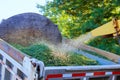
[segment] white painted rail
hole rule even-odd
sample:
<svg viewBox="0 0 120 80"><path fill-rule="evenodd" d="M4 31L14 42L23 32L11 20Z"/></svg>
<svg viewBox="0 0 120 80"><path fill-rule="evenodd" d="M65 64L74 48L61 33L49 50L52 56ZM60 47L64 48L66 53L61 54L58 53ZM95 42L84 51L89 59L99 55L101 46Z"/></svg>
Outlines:
<svg viewBox="0 0 120 80"><path fill-rule="evenodd" d="M32 59L28 56L17 50L4 41L2 40L0 40L0 80L37 80L37 76L35 75L37 75L36 70L36 68L37 67L33 66L32 60L35 60L33 59ZM37 60L36 60L36 62L41 62Z"/></svg>

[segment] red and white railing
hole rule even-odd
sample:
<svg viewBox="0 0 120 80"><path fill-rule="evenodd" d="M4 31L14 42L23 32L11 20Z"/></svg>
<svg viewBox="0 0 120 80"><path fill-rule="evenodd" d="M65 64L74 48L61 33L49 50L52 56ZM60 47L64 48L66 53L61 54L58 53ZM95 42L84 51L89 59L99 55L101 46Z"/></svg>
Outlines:
<svg viewBox="0 0 120 80"><path fill-rule="evenodd" d="M81 80L91 80L92 77L94 80L98 80L96 79L100 78L100 80L119 80L118 78L120 78L119 75L120 77L120 65L105 65L103 66L75 66L71 67L73 66L61 67L46 67L45 70L46 75L45 77L46 79L44 80L67 80L71 79L69 80L73 79L74 80L74 79ZM107 76L107 79L106 78Z"/></svg>

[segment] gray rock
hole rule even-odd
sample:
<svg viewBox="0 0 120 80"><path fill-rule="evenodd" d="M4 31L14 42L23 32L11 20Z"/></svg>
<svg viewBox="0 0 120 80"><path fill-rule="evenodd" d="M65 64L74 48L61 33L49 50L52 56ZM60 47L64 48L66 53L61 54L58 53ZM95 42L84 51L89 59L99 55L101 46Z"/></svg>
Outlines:
<svg viewBox="0 0 120 80"><path fill-rule="evenodd" d="M22 13L24 14L19 14L11 17L7 19L2 21L0 25L0 37L6 41L8 42L20 44L25 45L31 44L33 42L37 40L45 40L56 44L61 42L62 40L62 38L57 26L58 25L53 24L53 22L52 22L44 16L41 15L36 13Z"/></svg>

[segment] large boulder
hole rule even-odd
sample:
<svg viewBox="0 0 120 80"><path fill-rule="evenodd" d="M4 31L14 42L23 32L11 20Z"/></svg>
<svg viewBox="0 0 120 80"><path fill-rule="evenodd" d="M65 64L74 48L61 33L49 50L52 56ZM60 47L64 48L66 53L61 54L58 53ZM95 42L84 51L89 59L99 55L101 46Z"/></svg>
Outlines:
<svg viewBox="0 0 120 80"><path fill-rule="evenodd" d="M20 44L24 45L28 45L37 40L45 40L56 44L61 42L62 38L57 26L57 25L54 24L47 18L46 17L36 13L24 13L22 14L16 15L11 17L7 19L2 21L0 25L0 38L1 38L8 42Z"/></svg>

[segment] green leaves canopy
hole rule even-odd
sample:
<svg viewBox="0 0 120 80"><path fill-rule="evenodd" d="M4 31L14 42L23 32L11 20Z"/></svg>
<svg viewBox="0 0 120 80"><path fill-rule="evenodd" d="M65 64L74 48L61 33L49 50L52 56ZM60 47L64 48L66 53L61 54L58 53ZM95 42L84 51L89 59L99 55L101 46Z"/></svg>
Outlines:
<svg viewBox="0 0 120 80"><path fill-rule="evenodd" d="M48 3L44 6L42 6L38 4L37 6L42 13L49 18L55 23L58 25L61 32L63 36L70 38L73 38L79 36L79 35L87 32L90 31L95 28L98 27L103 24L109 21L115 16L119 16L120 14L120 1L118 0L54 0L51 2L46 2Z"/></svg>

